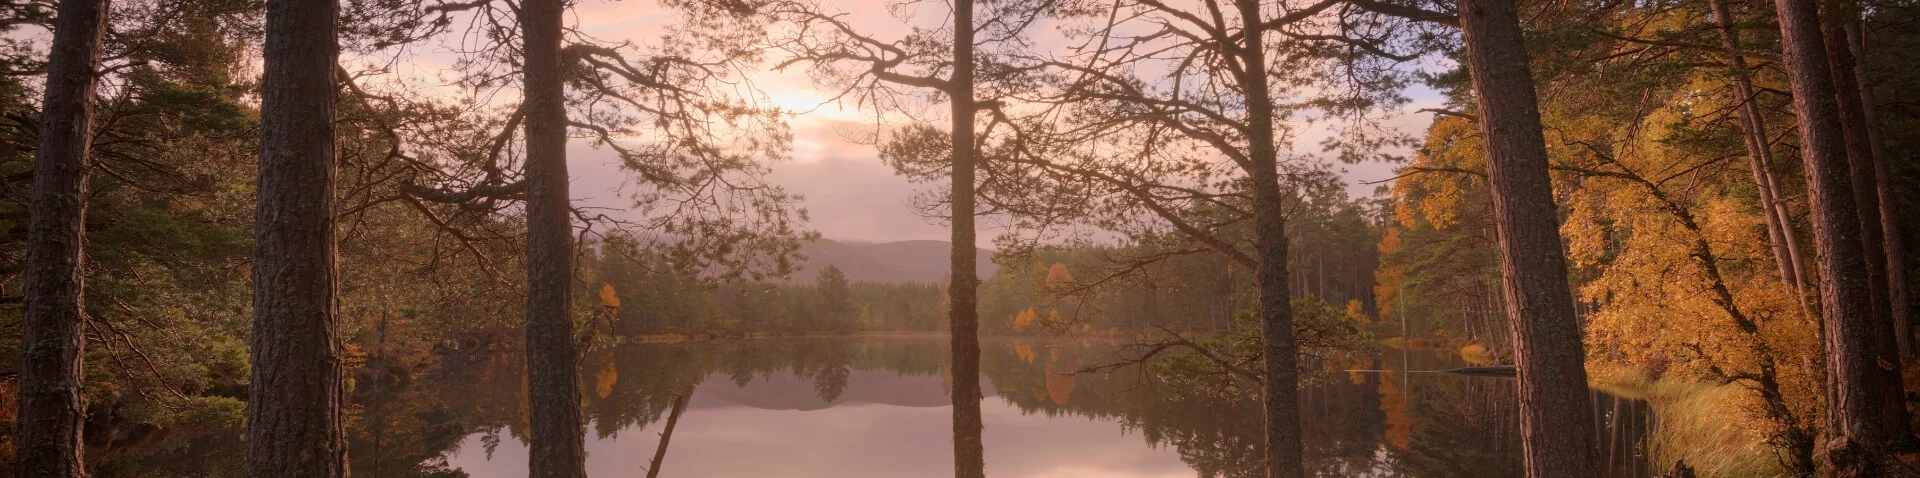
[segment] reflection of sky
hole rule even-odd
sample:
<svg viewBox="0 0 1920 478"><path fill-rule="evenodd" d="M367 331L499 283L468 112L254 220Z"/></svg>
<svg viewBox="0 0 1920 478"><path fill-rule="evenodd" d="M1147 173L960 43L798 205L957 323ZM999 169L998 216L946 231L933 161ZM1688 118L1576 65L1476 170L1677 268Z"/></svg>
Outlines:
<svg viewBox="0 0 1920 478"><path fill-rule="evenodd" d="M676 426L661 475L667 477L890 477L952 476L950 407L914 407L853 403L812 411L769 410L723 403L700 403L709 399L698 393ZM982 402L987 475L999 477L1194 477L1172 448L1150 449L1138 434L1127 434L1118 423L1064 415L1053 419L1041 413L1026 414L1004 401L990 398ZM665 419L647 426L627 428L614 438L600 439L589 433L587 469L590 476L643 476L656 448ZM478 434L467 438L449 462L477 478L526 476L526 446L508 435L488 461ZM708 382L707 386L734 387L731 383Z"/></svg>
<svg viewBox="0 0 1920 478"><path fill-rule="evenodd" d="M952 474L951 411L942 374L912 374L874 368L798 374L787 368L759 374L742 387L726 373L709 372L700 382L674 432L662 477L944 477ZM1163 406L1154 406L1124 374L1086 377L1072 406L1056 384L1017 380L1020 374L1038 374L1044 366L1001 356L999 372L982 375L982 385L990 386L997 376L1002 388L982 401L988 477L1193 477L1189 463L1232 474L1256 471L1259 450L1258 403L1184 399L1155 394ZM1303 391L1301 404L1307 466L1320 476L1361 477L1420 476L1519 477L1522 463L1511 380L1435 373L1464 365L1457 358L1430 350L1389 350L1352 377L1336 374L1321 386ZM1639 450L1652 416L1644 403L1616 401L1596 392L1599 430L1608 476L1647 476ZM591 476L642 476L656 449L666 416L650 424L625 427L609 438L589 432L587 468ZM504 432L495 454L488 458L480 435L469 436L445 456L450 464L478 478L525 476L527 447ZM1143 429L1167 439L1158 449L1146 445ZM1088 416L1122 416L1143 428L1129 431L1113 419ZM820 377L845 377L845 387L821 386ZM1025 414L1013 402L1042 404ZM985 353L1008 353L1008 347L989 347ZM1049 398L1064 408L1046 408ZM861 353L885 353L877 347Z"/></svg>

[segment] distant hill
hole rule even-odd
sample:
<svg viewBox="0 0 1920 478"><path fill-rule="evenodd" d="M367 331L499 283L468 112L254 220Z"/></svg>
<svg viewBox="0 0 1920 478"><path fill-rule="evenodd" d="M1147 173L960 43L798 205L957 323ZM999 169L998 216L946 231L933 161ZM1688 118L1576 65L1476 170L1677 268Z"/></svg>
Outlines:
<svg viewBox="0 0 1920 478"><path fill-rule="evenodd" d="M792 276L791 283L812 283L827 265L838 266L853 282L938 282L948 275L951 247L948 241L920 240L877 243L849 242L822 239L802 247L801 251L809 260ZM980 277L984 279L992 276L997 268L991 261L993 251L979 248L976 263Z"/></svg>

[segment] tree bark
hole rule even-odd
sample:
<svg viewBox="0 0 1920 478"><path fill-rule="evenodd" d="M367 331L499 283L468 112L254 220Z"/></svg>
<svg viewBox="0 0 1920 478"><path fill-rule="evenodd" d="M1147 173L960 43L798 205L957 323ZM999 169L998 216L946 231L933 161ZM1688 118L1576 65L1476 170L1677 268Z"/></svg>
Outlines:
<svg viewBox="0 0 1920 478"><path fill-rule="evenodd" d="M84 230L94 112L93 101L109 5L106 0L65 0L58 3L33 174L35 179L30 206L23 297L24 306L15 443L16 473L22 477L84 477L81 436L84 413L81 385L83 340Z"/></svg>
<svg viewBox="0 0 1920 478"><path fill-rule="evenodd" d="M584 425L580 408L581 394L578 382L578 354L572 315L572 231L566 150L568 124L562 76L561 53L565 0L529 0L522 2L519 12L524 44L523 77L526 145L528 294L526 308L526 343L530 433L530 478L584 478Z"/></svg>
<svg viewBox="0 0 1920 478"><path fill-rule="evenodd" d="M1895 329L1891 313L1885 233L1878 216L1881 209L1880 179L1875 171L1868 116L1861 97L1862 83L1857 70L1858 65L1849 41L1848 25L1859 22L1859 10L1848 1L1830 0L1824 28L1824 40L1841 120L1843 138L1853 185L1853 196L1859 216L1860 234L1872 314L1872 353L1875 357L1877 375L1873 386L1881 401L1881 413L1885 418L1884 429L1890 439L1906 435L1908 430Z"/></svg>
<svg viewBox="0 0 1920 478"><path fill-rule="evenodd" d="M1581 330L1573 309L1537 100L1516 4L1513 0L1469 0L1461 2L1459 9L1468 62L1490 164L1489 173L1508 315L1514 335L1525 466L1529 477L1579 478L1594 477L1600 468L1591 416L1593 408L1586 378Z"/></svg>
<svg viewBox="0 0 1920 478"><path fill-rule="evenodd" d="M978 319L976 307L978 280L976 267L975 226L975 120L978 107L974 101L974 61L973 0L956 0L954 4L953 72L948 84L952 119L951 146L952 174L950 187L951 233L950 333L953 375L952 399L953 403L952 420L956 478L984 477L983 426L980 405Z"/></svg>
<svg viewBox="0 0 1920 478"><path fill-rule="evenodd" d="M247 471L250 476L301 477L347 477L347 446L344 432L345 382L338 331L334 185L336 175L334 126L338 48L336 28L337 8L333 0L278 0L268 3L261 110L261 139L253 275L254 307L246 439Z"/></svg>
<svg viewBox="0 0 1920 478"><path fill-rule="evenodd" d="M1854 70L1859 89L1859 100L1862 105L1866 131L1880 198L1878 217L1882 226L1887 267L1889 311L1897 350L1902 358L1915 356L1915 347L1906 256L1907 251L1901 222L1892 199L1892 177L1865 59L1864 29L1860 18L1854 18L1845 25L1850 50L1854 60ZM1872 212L1863 215L1863 221L1872 220Z"/></svg>
<svg viewBox="0 0 1920 478"><path fill-rule="evenodd" d="M1782 33L1783 51L1789 73L1809 191L1820 278L1822 336L1826 376L1828 452L1824 459L1833 476L1871 476L1879 474L1879 465L1887 460L1882 399L1874 385L1881 371L1876 363L1873 315L1862 242L1852 237L1861 231L1859 211L1849 192L1853 187L1840 112L1816 4L1811 0L1775 0Z"/></svg>
<svg viewBox="0 0 1920 478"><path fill-rule="evenodd" d="M1263 404L1266 477L1273 478L1304 476L1302 428L1298 399L1298 357L1289 292L1289 242L1286 232L1283 197L1279 182L1272 106L1264 50L1261 5L1259 0L1237 0L1245 40L1237 47L1242 65L1240 84L1246 97L1247 110L1249 175L1251 182L1255 220L1256 253L1259 258L1256 275L1263 341L1264 377Z"/></svg>
<svg viewBox="0 0 1920 478"><path fill-rule="evenodd" d="M1711 5L1722 41L1731 77L1745 144L1750 156L1750 166L1761 202L1762 212L1768 228L1770 242L1783 282L1795 290L1803 309L1811 309L1802 292L1806 285L1800 276L1804 268L1797 235L1793 233L1791 215L1779 196L1764 120L1755 103L1756 96L1750 82L1751 72L1743 56L1738 53L1740 46L1738 35L1733 28L1734 21L1724 0L1711 0Z"/></svg>

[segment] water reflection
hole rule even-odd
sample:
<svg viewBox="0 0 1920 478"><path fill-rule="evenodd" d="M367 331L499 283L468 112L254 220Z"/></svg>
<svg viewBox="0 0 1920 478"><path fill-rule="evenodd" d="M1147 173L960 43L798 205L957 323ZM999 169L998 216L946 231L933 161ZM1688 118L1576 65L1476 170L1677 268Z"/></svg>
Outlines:
<svg viewBox="0 0 1920 478"><path fill-rule="evenodd" d="M1093 376L1062 373L1111 359L1112 347L1096 342L985 340L977 370L948 369L945 337L769 340L721 344L626 345L588 353L582 377L588 428L589 472L594 476L939 476L981 468L987 476L1153 476L1260 477L1261 437L1258 397L1232 399L1173 390L1137 368ZM1458 367L1458 359L1418 350L1349 366L1381 373L1333 373L1301 396L1309 472L1324 476L1520 476L1519 438L1511 380L1416 372ZM500 354L448 358L431 374L414 377L398 371L358 377L350 434L353 469L364 476L525 476L526 407L522 360ZM221 476L239 471L219 464L240 451L232 434L210 434L167 447L113 457L101 476L139 475ZM1648 476L1638 451L1652 415L1644 404L1596 395L1596 410L1611 476ZM953 420L969 405L984 429L971 438ZM985 465L969 462L959 444L970 438L982 444ZM977 378L979 392L960 395L961 377Z"/></svg>
<svg viewBox="0 0 1920 478"><path fill-rule="evenodd" d="M951 363L949 376L952 386L951 394L952 416L952 441L954 453L954 478L985 478L982 402L984 397L980 376L981 358L981 349L976 332L956 325L951 340Z"/></svg>

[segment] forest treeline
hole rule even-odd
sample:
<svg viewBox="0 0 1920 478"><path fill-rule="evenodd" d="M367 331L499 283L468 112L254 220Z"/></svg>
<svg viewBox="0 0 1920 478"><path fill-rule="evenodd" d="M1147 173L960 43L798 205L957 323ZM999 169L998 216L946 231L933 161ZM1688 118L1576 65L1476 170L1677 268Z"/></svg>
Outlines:
<svg viewBox="0 0 1920 478"><path fill-rule="evenodd" d="M827 263L816 277L794 276L785 281L743 281L710 283L697 271L681 269L662 255L650 253L632 237L615 233L586 245L576 284L584 308L604 308L615 320L597 325L619 336L674 334L741 336L756 333L802 333L870 331L942 331L948 329L947 278L937 282L853 282L839 268ZM978 301L981 333L1001 335L1047 335L1068 332L1127 333L1166 327L1187 333L1230 330L1237 314L1248 308L1255 295L1246 280L1252 271L1215 254L1180 254L1157 257L1164 251L1152 245L1055 245L1024 248L995 255L1000 268L981 282ZM1377 312L1372 296L1379 253L1375 246L1382 222L1381 201L1348 199L1338 182L1321 182L1317 197L1296 206L1292 227L1294 275L1289 283L1292 297L1312 298L1364 318L1354 325L1366 325Z"/></svg>
<svg viewBox="0 0 1920 478"><path fill-rule="evenodd" d="M1259 398L1258 469L1271 478L1308 475L1299 389L1334 356L1366 350L1395 318L1404 334L1456 339L1516 368L1522 465L1530 477L1592 477L1601 471L1590 383L1616 372L1723 387L1782 475L1912 476L1913 293L1920 185L1918 10L1910 2L1867 0L1710 0L1546 2L1503 0L1039 0L898 2L885 10L915 27L858 23L840 6L803 0L668 0L633 6L673 19L644 41L609 40L580 28L570 1L404 0L59 0L0 4L0 300L10 374L1 382L16 475L76 477L128 437L245 424L243 468L252 476L345 476L349 471L350 388L374 363L433 368L445 357L507 353L524 362L531 476L584 476L583 358L612 336L701 328L761 331L947 330L956 476L982 476L980 335L1128 330L1143 338L1131 361L1167 361L1174 376L1211 377ZM798 72L874 123L862 136L897 173L930 188L914 205L952 227L951 276L941 284L850 284L841 273L790 279L809 232L801 199L768 182L769 164L793 157L791 118L751 81L767 71ZM625 172L627 209L611 212L570 202L568 144L599 147ZM1374 160L1401 164L1383 200L1347 198L1340 168ZM976 272L977 218L993 218L1000 272L982 281ZM1430 115L1431 125L1416 135L1397 126Z"/></svg>

